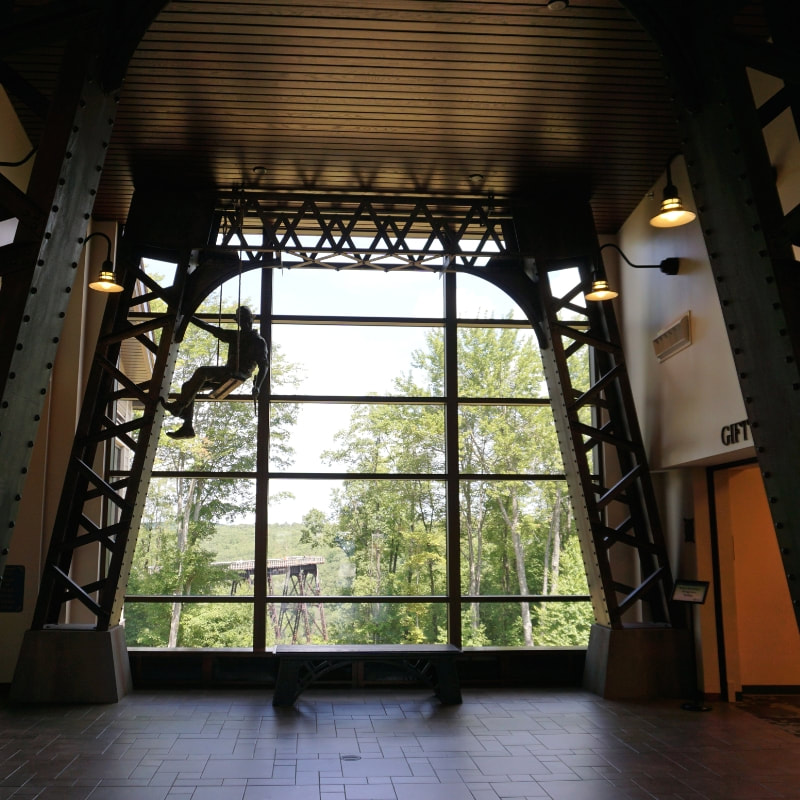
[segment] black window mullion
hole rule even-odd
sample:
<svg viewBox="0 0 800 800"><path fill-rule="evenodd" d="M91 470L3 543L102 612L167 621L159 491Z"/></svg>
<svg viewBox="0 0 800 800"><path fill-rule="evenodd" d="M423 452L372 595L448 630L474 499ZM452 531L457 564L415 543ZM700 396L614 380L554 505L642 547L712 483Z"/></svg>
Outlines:
<svg viewBox="0 0 800 800"><path fill-rule="evenodd" d="M445 315L444 365L445 371L445 452L447 527L446 559L447 567L448 619L449 641L457 647L462 645L461 607L460 542L459 462L458 449L459 442L458 419L458 340L456 304L456 275L452 272L445 275L445 295L444 299Z"/></svg>
<svg viewBox="0 0 800 800"><path fill-rule="evenodd" d="M269 485L270 407L271 375L267 377L262 386L267 388L258 397L255 514L255 527L253 591L256 600L253 611L253 650L259 652L264 651L266 647L267 606L263 599L267 594L268 512ZM272 353L272 270L261 270L261 306L260 331Z"/></svg>

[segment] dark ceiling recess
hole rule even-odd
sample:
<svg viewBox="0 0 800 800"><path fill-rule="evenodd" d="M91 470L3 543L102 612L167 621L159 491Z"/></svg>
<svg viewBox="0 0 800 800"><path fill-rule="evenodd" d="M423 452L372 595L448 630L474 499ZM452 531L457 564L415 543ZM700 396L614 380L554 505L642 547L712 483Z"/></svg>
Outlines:
<svg viewBox="0 0 800 800"><path fill-rule="evenodd" d="M679 148L673 111L656 46L618 0L573 0L562 8L545 0L465 2L456 0L268 0L263 2L185 0L167 3L136 49L123 85L116 124L95 209L96 217L125 220L134 186L154 177L184 186L250 187L279 191L445 195L484 194L504 195L579 186L589 192L599 232L614 232L658 178L668 157ZM70 31L63 18L67 3L16 2L0 36L2 58L31 96L52 94L60 58L59 30ZM7 83L34 143L42 124L41 116L23 103ZM103 6L101 1L76 3L82 24ZM49 8L59 24L46 26Z"/></svg>

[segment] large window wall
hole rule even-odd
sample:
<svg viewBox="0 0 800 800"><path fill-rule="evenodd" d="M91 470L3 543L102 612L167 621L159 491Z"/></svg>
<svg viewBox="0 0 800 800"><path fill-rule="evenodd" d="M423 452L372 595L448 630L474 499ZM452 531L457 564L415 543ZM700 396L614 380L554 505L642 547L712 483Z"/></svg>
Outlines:
<svg viewBox="0 0 800 800"><path fill-rule="evenodd" d="M468 274L377 270L266 269L246 273L227 283L197 311L205 321L233 328L235 307L248 304L273 352L268 392L252 399L249 381L223 401L197 402L194 439L174 440L164 435L181 422L166 416L124 608L129 646L265 648L281 643L392 643L451 642L465 646L557 646L586 644L593 616L536 337L518 306L489 282ZM202 364L225 362L225 348L210 334L190 325L179 351L172 393Z"/></svg>

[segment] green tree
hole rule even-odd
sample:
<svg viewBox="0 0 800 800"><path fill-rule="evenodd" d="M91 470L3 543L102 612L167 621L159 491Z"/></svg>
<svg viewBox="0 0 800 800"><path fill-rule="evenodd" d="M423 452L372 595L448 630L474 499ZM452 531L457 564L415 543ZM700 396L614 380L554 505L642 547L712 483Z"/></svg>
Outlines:
<svg viewBox="0 0 800 800"><path fill-rule="evenodd" d="M534 340L512 327L460 328L458 341L459 467L463 476L460 493L461 513L462 584L469 594L543 594L565 592L564 586L581 586L577 593L586 593L583 565L573 557L579 549L563 481L531 480L529 476L561 473L563 468L551 410L544 399L546 391L541 361ZM352 594L442 594L445 586L445 492L441 481L415 479L384 481L351 479L333 498L334 515L324 525L328 541L337 541L351 556L355 566ZM339 434L340 447L328 457L344 462L353 472L424 475L444 471L444 416L439 406L397 404L365 404L355 408L348 427ZM517 616L504 604L481 604L476 600L470 605L464 639L468 644L543 644L545 618L556 624L558 614L534 612L527 601L519 602ZM368 609L359 609L353 630L364 640L415 641L423 635L432 642L441 637L443 608L435 605L423 615L395 603L390 612L374 604ZM430 397L444 381L444 348L441 336L432 332L412 359L413 371L394 380L397 395ZM503 398L507 401L489 405L481 398ZM546 638L559 638L551 624Z"/></svg>

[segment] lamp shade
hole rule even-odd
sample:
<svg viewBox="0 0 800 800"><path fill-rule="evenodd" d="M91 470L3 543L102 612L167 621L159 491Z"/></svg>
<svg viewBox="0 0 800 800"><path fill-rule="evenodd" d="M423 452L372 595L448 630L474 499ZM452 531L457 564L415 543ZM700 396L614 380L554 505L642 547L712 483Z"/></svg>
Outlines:
<svg viewBox="0 0 800 800"><path fill-rule="evenodd" d="M89 283L89 288L99 292L112 293L120 292L124 289L116 280L115 273L111 270L104 269L110 262L105 262L103 271L101 271L97 279Z"/></svg>
<svg viewBox="0 0 800 800"><path fill-rule="evenodd" d="M585 294L585 299L589 301L599 301L610 300L618 297L618 292L611 289L607 280L595 280L592 284L591 291Z"/></svg>
<svg viewBox="0 0 800 800"><path fill-rule="evenodd" d="M684 207L678 194L677 189L674 185L669 184L665 187L663 198L659 212L650 220L650 224L655 227L664 228L668 228L681 226L693 221L696 217L695 213Z"/></svg>

